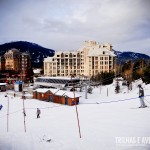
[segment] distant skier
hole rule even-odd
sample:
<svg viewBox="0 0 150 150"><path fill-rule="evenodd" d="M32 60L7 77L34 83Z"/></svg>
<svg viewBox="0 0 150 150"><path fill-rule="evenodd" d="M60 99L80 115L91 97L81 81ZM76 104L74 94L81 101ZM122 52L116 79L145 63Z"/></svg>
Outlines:
<svg viewBox="0 0 150 150"><path fill-rule="evenodd" d="M144 98L144 90L140 84L138 85L139 89L139 95L141 106L138 108L144 108L148 106L145 105Z"/></svg>
<svg viewBox="0 0 150 150"><path fill-rule="evenodd" d="M39 108L37 108L37 118L41 118L40 117L41 112Z"/></svg>
<svg viewBox="0 0 150 150"><path fill-rule="evenodd" d="M3 105L0 105L0 111L3 107Z"/></svg>

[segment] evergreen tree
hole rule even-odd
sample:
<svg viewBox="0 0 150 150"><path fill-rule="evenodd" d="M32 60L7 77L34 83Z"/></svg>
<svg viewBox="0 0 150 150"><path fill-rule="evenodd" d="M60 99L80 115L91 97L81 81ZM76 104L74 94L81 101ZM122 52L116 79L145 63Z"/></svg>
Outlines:
<svg viewBox="0 0 150 150"><path fill-rule="evenodd" d="M149 66L145 68L142 80L144 81L142 82L146 82L144 83L149 84L150 82L150 66Z"/></svg>
<svg viewBox="0 0 150 150"><path fill-rule="evenodd" d="M102 73L98 73L98 74L94 76L94 75L91 77L91 81L103 84L103 85L107 85L112 83L113 81L114 76L114 72L100 72Z"/></svg>
<svg viewBox="0 0 150 150"><path fill-rule="evenodd" d="M138 80L136 79L142 78L144 69L144 67L146 64L146 62L142 59L140 59L136 61L133 66L133 80Z"/></svg>

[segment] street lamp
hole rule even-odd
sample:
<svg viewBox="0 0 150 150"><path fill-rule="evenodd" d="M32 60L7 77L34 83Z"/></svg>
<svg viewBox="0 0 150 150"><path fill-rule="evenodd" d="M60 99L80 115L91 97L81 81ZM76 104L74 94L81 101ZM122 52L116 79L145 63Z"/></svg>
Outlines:
<svg viewBox="0 0 150 150"><path fill-rule="evenodd" d="M6 98L7 96L7 102L8 100L7 105L7 133L9 129L9 99L8 95L5 95Z"/></svg>

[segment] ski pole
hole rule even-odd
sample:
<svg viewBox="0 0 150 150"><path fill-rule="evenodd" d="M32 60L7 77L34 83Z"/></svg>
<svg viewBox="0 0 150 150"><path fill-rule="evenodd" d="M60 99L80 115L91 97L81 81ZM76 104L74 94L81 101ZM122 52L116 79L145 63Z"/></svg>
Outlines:
<svg viewBox="0 0 150 150"><path fill-rule="evenodd" d="M147 101L149 100L144 99L149 105L150 103ZM149 107L148 106L148 108L149 108Z"/></svg>

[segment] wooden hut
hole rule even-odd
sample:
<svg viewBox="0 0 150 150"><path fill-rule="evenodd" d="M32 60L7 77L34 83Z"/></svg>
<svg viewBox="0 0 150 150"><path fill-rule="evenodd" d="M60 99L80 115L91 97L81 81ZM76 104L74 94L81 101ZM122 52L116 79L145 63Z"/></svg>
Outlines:
<svg viewBox="0 0 150 150"><path fill-rule="evenodd" d="M40 88L33 91L33 98L45 101L48 101L49 99L49 94L48 96L49 92L49 89L43 88L44 89Z"/></svg>
<svg viewBox="0 0 150 150"><path fill-rule="evenodd" d="M61 104L72 106L79 103L79 97L81 97L80 95L75 93L75 96L73 92L66 91L57 89L44 89L44 88L42 89L40 88L33 91L33 98L36 99L42 100L44 101L48 101Z"/></svg>
<svg viewBox="0 0 150 150"><path fill-rule="evenodd" d="M74 94L73 92L69 92L67 91L64 95L65 99L65 103L67 103L67 105L71 106L75 105L79 103L79 97L82 97L80 95L76 93Z"/></svg>
<svg viewBox="0 0 150 150"><path fill-rule="evenodd" d="M65 104L65 100L64 95L66 91L62 90L57 91L54 95L54 102L56 103Z"/></svg>
<svg viewBox="0 0 150 150"><path fill-rule="evenodd" d="M35 89L33 92L33 99L37 99L37 91Z"/></svg>
<svg viewBox="0 0 150 150"><path fill-rule="evenodd" d="M62 104L71 106L79 103L79 97L82 97L80 95L75 93L75 96L73 92L66 91L62 90L55 91L55 94L54 91L50 89L50 93L52 94L53 98L53 102Z"/></svg>

